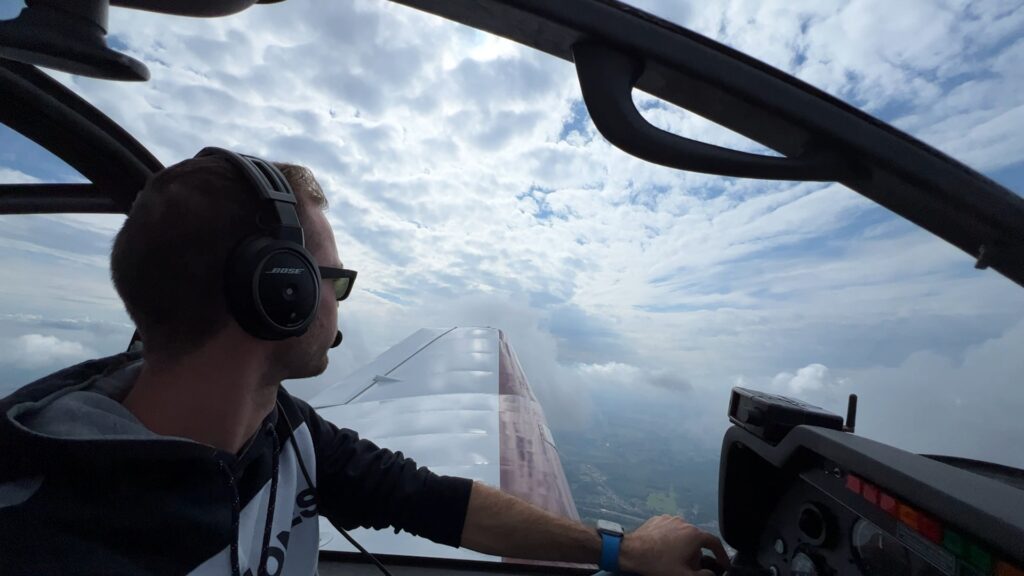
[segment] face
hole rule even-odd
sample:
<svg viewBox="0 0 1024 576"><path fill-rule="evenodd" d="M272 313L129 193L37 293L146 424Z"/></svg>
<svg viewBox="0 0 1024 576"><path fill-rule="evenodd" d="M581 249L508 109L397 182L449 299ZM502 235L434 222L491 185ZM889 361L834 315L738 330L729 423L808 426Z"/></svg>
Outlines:
<svg viewBox="0 0 1024 576"><path fill-rule="evenodd" d="M281 341L275 351L276 362L283 368L286 375L284 379L304 378L319 375L326 370L328 363L328 351L333 343L337 333L337 322L338 306L331 283L327 280L321 280L320 297L317 314L306 333L302 336ZM304 219L303 226L307 239L307 245L312 247L311 253L318 265L342 268L334 236L326 217L322 212L314 211L310 218Z"/></svg>

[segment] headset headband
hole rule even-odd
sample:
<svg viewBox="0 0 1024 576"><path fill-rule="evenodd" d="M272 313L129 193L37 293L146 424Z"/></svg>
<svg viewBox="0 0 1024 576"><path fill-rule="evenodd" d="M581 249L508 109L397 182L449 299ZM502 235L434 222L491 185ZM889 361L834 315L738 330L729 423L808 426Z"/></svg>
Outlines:
<svg viewBox="0 0 1024 576"><path fill-rule="evenodd" d="M295 195L282 172L272 164L258 157L239 154L219 147L205 147L195 157L219 156L227 159L243 173L259 194L261 203L266 204L273 220L272 225L275 230L269 235L277 239L294 242L304 247L304 233L297 215Z"/></svg>

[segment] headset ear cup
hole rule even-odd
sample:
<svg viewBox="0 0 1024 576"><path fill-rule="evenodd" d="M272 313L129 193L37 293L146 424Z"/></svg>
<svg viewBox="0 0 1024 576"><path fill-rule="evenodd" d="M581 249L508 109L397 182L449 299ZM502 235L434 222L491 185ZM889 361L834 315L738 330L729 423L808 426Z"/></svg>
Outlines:
<svg viewBox="0 0 1024 576"><path fill-rule="evenodd" d="M312 256L302 247L294 243L262 237L251 237L240 243L229 258L225 272L225 294L229 311L242 328L255 337L268 340L278 340L304 334L316 316L319 300L320 275Z"/></svg>
<svg viewBox="0 0 1024 576"><path fill-rule="evenodd" d="M225 297L230 314L245 331L258 338L265 338L263 326L258 318L259 314L255 300L253 287L254 269L258 264L259 260L258 256L270 242L267 238L254 237L243 240L232 252L227 261L225 272Z"/></svg>

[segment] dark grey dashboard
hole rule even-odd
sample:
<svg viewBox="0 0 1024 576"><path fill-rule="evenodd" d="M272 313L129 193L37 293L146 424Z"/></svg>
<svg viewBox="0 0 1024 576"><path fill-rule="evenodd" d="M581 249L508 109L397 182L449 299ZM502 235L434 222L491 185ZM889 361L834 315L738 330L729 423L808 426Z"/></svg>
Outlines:
<svg viewBox="0 0 1024 576"><path fill-rule="evenodd" d="M869 485L870 500L852 489L862 487L864 483L847 488L844 481L822 468L808 471L796 478L770 515L762 530L757 547L757 562L772 574L862 574L866 576L899 575L932 576L957 573L957 558L954 552L944 547L941 527L932 519L924 520L921 514L905 518L913 524L909 525L899 522L900 506L894 503L887 511L878 505L879 488ZM979 555L974 561L984 567L986 560ZM965 561L973 566L969 554L964 554ZM986 563L991 567L991 556Z"/></svg>
<svg viewBox="0 0 1024 576"><path fill-rule="evenodd" d="M723 536L738 552L735 573L779 574L860 574L866 576L910 576L992 574L999 576L1019 576L1024 562L1024 492L1011 484L838 430L798 425L775 445L736 425L725 434L720 477L720 516Z"/></svg>

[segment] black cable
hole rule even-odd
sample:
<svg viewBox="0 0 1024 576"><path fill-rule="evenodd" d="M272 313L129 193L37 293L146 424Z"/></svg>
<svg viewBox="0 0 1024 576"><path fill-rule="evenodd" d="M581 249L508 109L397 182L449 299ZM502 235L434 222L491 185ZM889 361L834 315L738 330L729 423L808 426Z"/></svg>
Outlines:
<svg viewBox="0 0 1024 576"><path fill-rule="evenodd" d="M294 448L299 466L308 486L314 489L318 509L319 511L319 493L308 472L297 443L292 425L285 411L278 401L277 406L280 413L283 417L289 430L289 440ZM343 528L335 526L348 541L364 555L370 559L385 576L392 576L385 566L371 553L362 546Z"/></svg>
<svg viewBox="0 0 1024 576"><path fill-rule="evenodd" d="M368 551L359 544L353 537L349 535L347 531L342 528L336 526L342 535L354 546L362 553L368 557L386 576L392 576L385 566Z"/></svg>
<svg viewBox="0 0 1024 576"><path fill-rule="evenodd" d="M233 496L232 505L232 521L231 556L232 576L241 576L239 561L238 543L239 535L240 513L240 505L237 485L233 473L226 463L219 458L215 458L218 464L228 477Z"/></svg>

